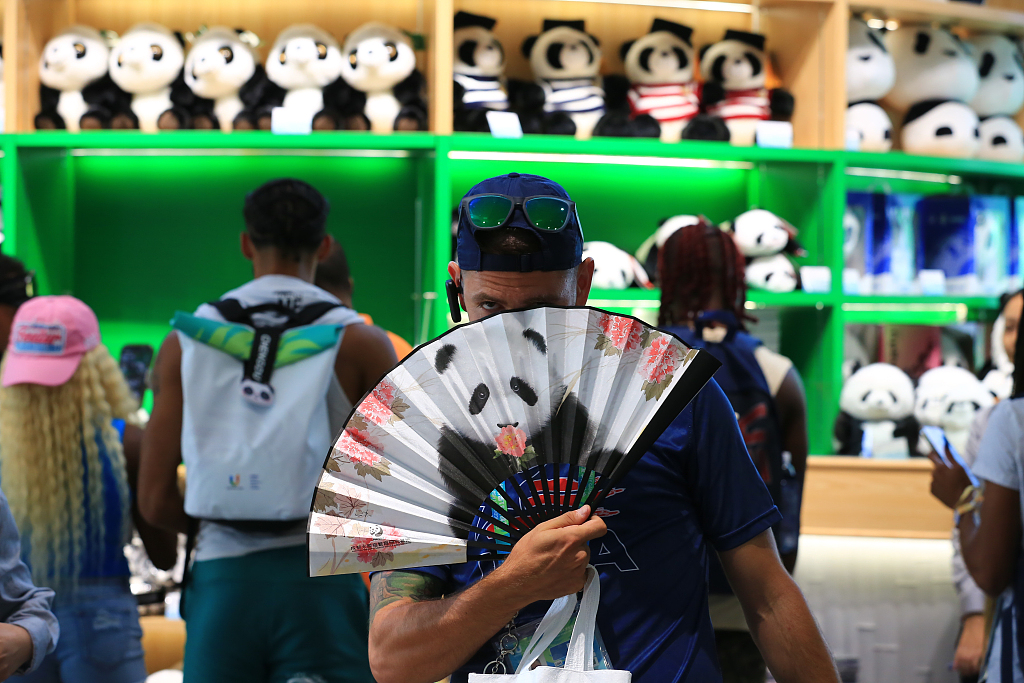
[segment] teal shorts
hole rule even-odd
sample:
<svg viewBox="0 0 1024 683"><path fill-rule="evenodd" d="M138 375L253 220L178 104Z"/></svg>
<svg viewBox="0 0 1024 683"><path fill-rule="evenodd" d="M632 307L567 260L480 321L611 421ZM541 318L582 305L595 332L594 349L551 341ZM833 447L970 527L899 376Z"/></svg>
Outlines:
<svg viewBox="0 0 1024 683"><path fill-rule="evenodd" d="M191 683L374 683L368 664L368 594L359 574L308 578L306 547L296 546L229 558L195 562L185 597L187 636L184 663L184 682Z"/></svg>

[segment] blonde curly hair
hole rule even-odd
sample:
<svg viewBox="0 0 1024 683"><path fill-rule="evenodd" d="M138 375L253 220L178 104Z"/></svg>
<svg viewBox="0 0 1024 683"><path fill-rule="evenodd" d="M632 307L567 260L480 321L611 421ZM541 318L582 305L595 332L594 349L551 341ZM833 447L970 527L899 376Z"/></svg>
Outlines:
<svg viewBox="0 0 1024 683"><path fill-rule="evenodd" d="M37 585L76 584L84 562L100 564L104 548L106 503L98 443L102 443L116 479L122 524L120 541L127 542L131 530L130 499L124 453L118 432L110 423L115 417L130 421L137 407L121 372L105 346L100 345L85 354L70 381L56 387L22 383L0 389L0 478L19 530L29 539L32 576ZM86 513L91 537L86 539ZM93 556L85 557L87 547ZM90 506L85 509L86 493Z"/></svg>

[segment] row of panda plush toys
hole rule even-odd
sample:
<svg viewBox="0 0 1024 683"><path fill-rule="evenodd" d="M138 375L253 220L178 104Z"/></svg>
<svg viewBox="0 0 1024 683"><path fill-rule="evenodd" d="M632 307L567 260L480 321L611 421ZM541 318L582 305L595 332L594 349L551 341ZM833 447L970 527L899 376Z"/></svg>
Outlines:
<svg viewBox="0 0 1024 683"><path fill-rule="evenodd" d="M1024 160L1024 135L1013 118L1024 105L1024 58L1021 45L1006 35L982 34L965 41L946 28L918 25L903 25L887 36L884 31L871 28L863 19L855 17L850 22L846 70L847 82L847 139L862 151L885 152L892 148L894 134L889 111L901 122L900 145L906 153L1017 162Z"/></svg>
<svg viewBox="0 0 1024 683"><path fill-rule="evenodd" d="M620 45L626 75L599 76L603 56L598 38L586 32L584 20L544 20L541 33L527 38L520 47L530 65L534 81L505 79L505 50L493 33L496 19L460 11L455 17L454 48L454 129L486 132L488 110L517 112L524 132L571 135L583 140L592 136L659 137L668 143L686 139L728 140L737 145L754 145L756 123L767 119L789 121L795 105L791 93L780 88L769 89L764 35L728 29L722 41L694 50L691 27L656 18L648 34Z"/></svg>
<svg viewBox="0 0 1024 683"><path fill-rule="evenodd" d="M353 129L380 131L426 129L427 117L423 93L424 79L416 67L413 43L405 33L380 23L369 23L353 31L342 44L321 28L311 25L293 25L282 32L270 48L264 68L256 50L260 40L250 32L219 27L201 30L188 38L155 24L138 24L120 37L85 26L72 26L45 44L39 63L41 109L35 119L36 128L72 130L107 128L136 129L151 132L161 129L270 129L273 108L282 107L298 118L306 118L314 130Z"/></svg>

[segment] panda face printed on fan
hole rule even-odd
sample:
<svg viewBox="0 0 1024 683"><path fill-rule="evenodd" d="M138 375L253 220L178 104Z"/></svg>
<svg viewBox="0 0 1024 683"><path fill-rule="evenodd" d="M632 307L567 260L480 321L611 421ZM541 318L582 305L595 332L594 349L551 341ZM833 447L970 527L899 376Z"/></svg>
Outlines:
<svg viewBox="0 0 1024 683"><path fill-rule="evenodd" d="M132 94L149 93L169 87L181 72L184 62L184 52L180 40L166 28L155 24L141 24L134 27L122 36L110 53L109 60L110 76L119 87Z"/></svg>
<svg viewBox="0 0 1024 683"><path fill-rule="evenodd" d="M879 421L886 420L899 421L913 414L915 401L913 381L896 366L884 363L874 363L861 368L848 378L842 387L839 405L841 410L859 420L870 421Z"/></svg>
<svg viewBox="0 0 1024 683"><path fill-rule="evenodd" d="M454 60L453 69L454 73L475 76L498 77L504 73L505 61L505 56L503 48L491 31L481 26L468 26L454 30Z"/></svg>
<svg viewBox="0 0 1024 683"><path fill-rule="evenodd" d="M624 46L623 61L626 75L632 84L669 84L688 83L694 80L694 52L692 44L675 33L667 30L656 30Z"/></svg>
<svg viewBox="0 0 1024 683"><path fill-rule="evenodd" d="M744 41L728 38L703 48L699 63L704 80L719 83L726 91L756 89L765 87L766 75L764 66L765 58L763 51Z"/></svg>
<svg viewBox="0 0 1024 683"><path fill-rule="evenodd" d="M978 117L967 105L954 101L945 102L925 102L915 105L909 110L901 133L902 150L910 154L963 158L974 157L980 145L980 134Z"/></svg>
<svg viewBox="0 0 1024 683"><path fill-rule="evenodd" d="M896 77L896 70L893 58L886 47L881 32L871 28L861 19L855 17L849 21L849 46L846 57L846 69L847 99L849 103L878 100L886 95L892 88Z"/></svg>
<svg viewBox="0 0 1024 683"><path fill-rule="evenodd" d="M301 24L289 27L279 34L269 52L265 66L268 78L282 88L288 91L307 88L322 88L338 79L341 73L343 58L337 41L327 32L313 25Z"/></svg>
<svg viewBox="0 0 1024 683"><path fill-rule="evenodd" d="M527 41L523 49L528 55L532 71L535 77L547 80L593 78L599 74L602 55L598 42L594 37L576 28L568 26L556 26Z"/></svg>
<svg viewBox="0 0 1024 683"><path fill-rule="evenodd" d="M796 289L798 281L794 264L782 253L771 256L766 256L755 258L747 264L745 272L745 281L748 286L772 292L790 292Z"/></svg>
<svg viewBox="0 0 1024 683"><path fill-rule="evenodd" d="M755 209L743 213L734 220L732 227L736 242L744 256L753 257L773 255L782 251L787 245L795 233L795 229L787 222L767 210Z"/></svg>
<svg viewBox="0 0 1024 683"><path fill-rule="evenodd" d="M107 74L110 50L98 31L90 27L74 26L48 41L44 47L40 56L39 71L40 81L47 87L62 91L80 91L86 86Z"/></svg>
<svg viewBox="0 0 1024 683"><path fill-rule="evenodd" d="M364 25L349 35L344 44L341 76L353 87L364 92L389 92L398 84L405 80L416 68L415 55L411 41L404 33L388 25L372 22Z"/></svg>
<svg viewBox="0 0 1024 683"><path fill-rule="evenodd" d="M894 107L902 111L909 109L912 105L929 100L957 100L968 103L977 93L979 80L978 69L965 44L948 30L921 26L904 26L895 31L888 42L896 67L896 80L892 89L884 99Z"/></svg>
<svg viewBox="0 0 1024 683"><path fill-rule="evenodd" d="M978 66L980 83L977 93L969 103L981 118L998 115L1012 116L1018 112L1024 104L1024 59L1018 46L1010 39L1001 35L987 35L974 38L968 42L974 47L974 58Z"/></svg>
<svg viewBox="0 0 1024 683"><path fill-rule="evenodd" d="M1013 119L1007 116L993 116L982 121L979 126L980 136L980 146L976 157L987 160L1013 162L1020 162L1024 156L1024 134L1021 129Z"/></svg>
<svg viewBox="0 0 1024 683"><path fill-rule="evenodd" d="M200 97L214 100L234 94L253 77L258 62L257 55L251 46L241 40L237 31L222 27L214 27L201 35L193 44L186 58L184 78L186 83L193 92Z"/></svg>

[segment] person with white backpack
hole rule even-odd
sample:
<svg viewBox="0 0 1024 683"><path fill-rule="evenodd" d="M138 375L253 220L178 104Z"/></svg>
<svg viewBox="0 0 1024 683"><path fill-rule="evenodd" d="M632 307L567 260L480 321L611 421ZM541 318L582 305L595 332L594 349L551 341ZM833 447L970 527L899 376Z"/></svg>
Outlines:
<svg viewBox="0 0 1024 683"><path fill-rule="evenodd" d="M310 579L306 572L305 525L313 490L324 459L353 405L398 361L384 330L364 324L356 312L313 284L317 263L328 255L333 240L325 231L329 204L315 188L299 180L281 179L266 183L245 197L242 254L252 262L254 279L190 313L176 312L153 369L154 408L144 436L139 499L143 515L154 524L189 534L195 545L194 560L185 583L182 611L188 627L183 676L190 683L283 683L313 680L328 683L373 683L367 660L367 592L358 575ZM186 493L179 494L176 471L182 461L186 467Z"/></svg>

